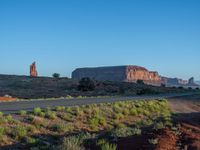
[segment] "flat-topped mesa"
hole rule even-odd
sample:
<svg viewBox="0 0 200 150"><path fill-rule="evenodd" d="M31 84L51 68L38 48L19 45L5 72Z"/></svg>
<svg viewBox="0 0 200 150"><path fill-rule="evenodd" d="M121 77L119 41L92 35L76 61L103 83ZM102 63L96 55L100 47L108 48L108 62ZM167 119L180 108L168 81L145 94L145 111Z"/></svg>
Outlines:
<svg viewBox="0 0 200 150"><path fill-rule="evenodd" d="M161 84L161 78L158 73L159 72L153 72L149 71L145 68L144 67L128 65L129 66L121 66L105 67L87 68L79 68L72 72L72 77L73 79L77 79L79 80L84 77L88 77L96 80L103 81L107 80L110 81L118 81L133 82L137 82L137 80L143 80L146 84L159 85Z"/></svg>
<svg viewBox="0 0 200 150"><path fill-rule="evenodd" d="M33 77L37 77L38 75L36 67L36 63L34 61L30 66L30 76Z"/></svg>

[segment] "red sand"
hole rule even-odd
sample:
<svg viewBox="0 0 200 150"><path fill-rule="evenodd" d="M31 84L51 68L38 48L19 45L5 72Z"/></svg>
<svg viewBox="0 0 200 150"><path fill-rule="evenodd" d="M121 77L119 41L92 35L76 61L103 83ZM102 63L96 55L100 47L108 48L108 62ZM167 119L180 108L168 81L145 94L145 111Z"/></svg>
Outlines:
<svg viewBox="0 0 200 150"><path fill-rule="evenodd" d="M0 97L0 101L15 101L16 99L17 98L4 97Z"/></svg>

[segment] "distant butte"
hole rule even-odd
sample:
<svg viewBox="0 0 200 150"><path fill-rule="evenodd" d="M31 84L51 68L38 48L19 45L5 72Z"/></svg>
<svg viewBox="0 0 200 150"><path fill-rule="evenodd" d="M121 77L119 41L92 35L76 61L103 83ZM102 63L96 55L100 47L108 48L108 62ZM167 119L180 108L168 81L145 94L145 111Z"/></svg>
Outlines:
<svg viewBox="0 0 200 150"><path fill-rule="evenodd" d="M161 83L161 78L157 72L148 71L146 68L138 66L130 65L126 65L128 66L117 66L109 67L111 66L105 67L87 68L79 68L74 71L73 70L72 77L73 79L77 79L79 80L84 77L88 77L96 80L105 81L107 80L112 81L118 81L133 82L137 82L137 80L142 80L147 84L156 85L160 85Z"/></svg>
<svg viewBox="0 0 200 150"><path fill-rule="evenodd" d="M194 83L194 78L190 78L189 80L185 80L176 78L171 78L160 76L158 72L154 71L150 71L145 68L140 66L130 65L127 65L123 66L109 66L103 67L83 68L78 68L72 72L72 78L75 79L79 80L84 77L88 77L95 80L104 81L108 81L127 82L137 82L137 80L143 80L145 84L156 85L158 86L163 84L170 87L171 86L194 86L198 85Z"/></svg>

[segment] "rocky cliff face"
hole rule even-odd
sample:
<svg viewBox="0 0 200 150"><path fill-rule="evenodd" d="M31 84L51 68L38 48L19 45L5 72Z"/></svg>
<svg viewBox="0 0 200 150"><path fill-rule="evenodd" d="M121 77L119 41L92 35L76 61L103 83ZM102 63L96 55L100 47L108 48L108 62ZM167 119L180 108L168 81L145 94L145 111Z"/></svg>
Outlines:
<svg viewBox="0 0 200 150"><path fill-rule="evenodd" d="M79 80L84 77L88 77L93 79L103 81L107 80L114 81L118 81L135 82L138 80L142 80L146 83L148 84L159 85L161 84L161 78L157 72L152 72L147 70L146 68L138 66L116 66L114 67L106 67L88 68L80 68L73 71L72 76L73 79L77 79Z"/></svg>
<svg viewBox="0 0 200 150"><path fill-rule="evenodd" d="M136 82L138 80L142 80L146 83L149 84L147 83L154 84L160 84L161 82L161 78L158 73L159 72L156 72L148 71L146 68L134 66L127 66L126 69L126 81L131 82Z"/></svg>
<svg viewBox="0 0 200 150"><path fill-rule="evenodd" d="M79 68L73 71L72 74L72 78L75 79L79 80L84 77L89 77L89 78L101 81L107 81L105 80L114 81L124 81L126 78L126 73L125 75L126 69L126 67L124 66L116 66L114 67L104 67L88 68Z"/></svg>

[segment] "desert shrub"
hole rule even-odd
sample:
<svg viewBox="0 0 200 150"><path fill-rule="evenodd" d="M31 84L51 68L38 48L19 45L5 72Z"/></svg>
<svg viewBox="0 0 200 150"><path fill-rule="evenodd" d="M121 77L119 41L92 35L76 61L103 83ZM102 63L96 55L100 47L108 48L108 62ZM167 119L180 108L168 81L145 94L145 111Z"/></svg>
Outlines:
<svg viewBox="0 0 200 150"><path fill-rule="evenodd" d="M70 136L72 137L68 137L64 138L64 139L61 145L56 148L56 149L61 150L84 150L84 148L81 144L81 142L79 138L75 136Z"/></svg>
<svg viewBox="0 0 200 150"><path fill-rule="evenodd" d="M165 128L165 124L164 126L163 122L159 122L154 124L154 129L158 130L161 129Z"/></svg>
<svg viewBox="0 0 200 150"><path fill-rule="evenodd" d="M43 117L45 117L45 112L40 111L42 112L38 113L38 116Z"/></svg>
<svg viewBox="0 0 200 150"><path fill-rule="evenodd" d="M36 127L31 125L32 126L27 126L26 129L27 127L27 132L33 133L32 134L37 132L37 128ZM40 125L41 125L41 124L40 123Z"/></svg>
<svg viewBox="0 0 200 150"><path fill-rule="evenodd" d="M121 110L122 106L120 107L116 102L113 106L113 111L116 113L121 113L122 112L122 108Z"/></svg>
<svg viewBox="0 0 200 150"><path fill-rule="evenodd" d="M130 111L130 115L135 116L137 116L138 113L136 108L132 108Z"/></svg>
<svg viewBox="0 0 200 150"><path fill-rule="evenodd" d="M39 115L39 112L40 114L42 110L40 109L42 108L36 107L36 109L35 107L33 111L35 115Z"/></svg>
<svg viewBox="0 0 200 150"><path fill-rule="evenodd" d="M119 120L123 119L124 117L125 116L121 113L118 113L114 114L113 118Z"/></svg>
<svg viewBox="0 0 200 150"><path fill-rule="evenodd" d="M106 118L102 117L100 117L99 120L99 124L105 126L107 123Z"/></svg>
<svg viewBox="0 0 200 150"><path fill-rule="evenodd" d="M0 127L0 142L2 140L5 133L5 128L4 127Z"/></svg>
<svg viewBox="0 0 200 150"><path fill-rule="evenodd" d="M27 144L34 144L38 142L38 140L32 137L25 137L25 140Z"/></svg>
<svg viewBox="0 0 200 150"><path fill-rule="evenodd" d="M148 142L153 145L157 145L158 143L158 139L157 138L155 139L149 139Z"/></svg>
<svg viewBox="0 0 200 150"><path fill-rule="evenodd" d="M106 143L102 145L101 146L101 150L116 150L117 149L117 145L115 144Z"/></svg>
<svg viewBox="0 0 200 150"><path fill-rule="evenodd" d="M129 115L129 113L130 113L128 109L123 109L122 113L124 114L122 115Z"/></svg>
<svg viewBox="0 0 200 150"><path fill-rule="evenodd" d="M92 115L94 116L98 116L100 113L100 109L98 108L94 105L92 108Z"/></svg>
<svg viewBox="0 0 200 150"><path fill-rule="evenodd" d="M68 113L71 113L72 115L73 111L72 107L66 107L65 111Z"/></svg>
<svg viewBox="0 0 200 150"><path fill-rule="evenodd" d="M67 113L64 113L60 115L60 118L66 121L71 121L72 119L71 115Z"/></svg>
<svg viewBox="0 0 200 150"><path fill-rule="evenodd" d="M3 113L1 111L0 113L0 117L3 117Z"/></svg>
<svg viewBox="0 0 200 150"><path fill-rule="evenodd" d="M5 120L7 123L12 123L17 124L21 121L13 119L12 115L6 115L8 116L4 116Z"/></svg>
<svg viewBox="0 0 200 150"><path fill-rule="evenodd" d="M60 132L67 132L72 130L72 125L71 124L57 123L59 124L55 124L51 127L53 131Z"/></svg>
<svg viewBox="0 0 200 150"><path fill-rule="evenodd" d="M65 106L56 106L55 110L56 108L56 111L64 111L65 110Z"/></svg>
<svg viewBox="0 0 200 150"><path fill-rule="evenodd" d="M57 117L55 112L51 111L47 111L45 114L45 117L49 119L55 119Z"/></svg>
<svg viewBox="0 0 200 150"><path fill-rule="evenodd" d="M149 126L153 124L153 121L150 119L145 120L143 119L144 120L139 120L134 124L138 127L145 127Z"/></svg>
<svg viewBox="0 0 200 150"><path fill-rule="evenodd" d="M146 110L144 110L143 113L144 116L149 116L150 114L150 112Z"/></svg>
<svg viewBox="0 0 200 150"><path fill-rule="evenodd" d="M95 117L88 120L88 122L89 124L93 131L94 130L98 130L99 120L99 118Z"/></svg>
<svg viewBox="0 0 200 150"><path fill-rule="evenodd" d="M58 78L60 77L60 74L58 73L55 73L51 75L53 76L51 77Z"/></svg>
<svg viewBox="0 0 200 150"><path fill-rule="evenodd" d="M78 90L83 91L93 91L95 89L95 85L94 81L89 78L85 77L87 78L83 78L79 81Z"/></svg>
<svg viewBox="0 0 200 150"><path fill-rule="evenodd" d="M101 139L97 141L97 145L99 146L101 150L116 150L117 148L116 144L111 144L106 141L107 140Z"/></svg>
<svg viewBox="0 0 200 150"><path fill-rule="evenodd" d="M20 110L19 112L20 116L21 114L22 116L27 114L27 111L23 110Z"/></svg>
<svg viewBox="0 0 200 150"><path fill-rule="evenodd" d="M64 98L69 99L71 99L74 98L70 95L68 95Z"/></svg>
<svg viewBox="0 0 200 150"><path fill-rule="evenodd" d="M84 115L84 111L80 109L82 108L78 107L74 107L73 110L73 114L77 116L83 116Z"/></svg>
<svg viewBox="0 0 200 150"><path fill-rule="evenodd" d="M27 129L24 127L20 126L16 126L16 128L15 126L12 133L14 137L16 140L20 140L21 139L27 135Z"/></svg>
<svg viewBox="0 0 200 150"><path fill-rule="evenodd" d="M126 128L126 125L125 124L118 121L119 120L114 120L113 122L113 126L116 128Z"/></svg>
<svg viewBox="0 0 200 150"><path fill-rule="evenodd" d="M111 133L111 136L116 137L126 137L134 135L140 135L141 134L141 130L138 128L134 128L126 127L124 128L118 128L114 129Z"/></svg>

